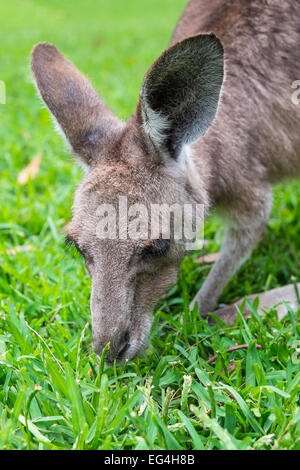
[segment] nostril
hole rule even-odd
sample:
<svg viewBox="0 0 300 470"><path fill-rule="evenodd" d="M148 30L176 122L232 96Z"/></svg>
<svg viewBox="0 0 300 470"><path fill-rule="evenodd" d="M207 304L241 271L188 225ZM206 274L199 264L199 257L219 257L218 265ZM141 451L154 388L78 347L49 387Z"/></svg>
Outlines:
<svg viewBox="0 0 300 470"><path fill-rule="evenodd" d="M129 332L128 330L127 330L124 336L125 343L128 344L129 344L130 337Z"/></svg>
<svg viewBox="0 0 300 470"><path fill-rule="evenodd" d="M118 358L122 358L122 357L126 352L128 349L130 345L130 335L128 330L127 330L123 338L123 342L121 343L121 347L118 354Z"/></svg>

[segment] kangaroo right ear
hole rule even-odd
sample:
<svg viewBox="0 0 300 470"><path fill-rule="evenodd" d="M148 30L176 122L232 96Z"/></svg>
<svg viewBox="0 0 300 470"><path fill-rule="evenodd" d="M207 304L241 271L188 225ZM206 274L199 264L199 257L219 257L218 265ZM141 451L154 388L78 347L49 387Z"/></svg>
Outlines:
<svg viewBox="0 0 300 470"><path fill-rule="evenodd" d="M169 154L173 159L178 157L184 144L192 143L204 134L214 120L217 110L224 72L223 55L223 48L219 39L212 35L200 35L188 38L174 45L165 51L153 65L146 76L142 86L138 108L138 117L146 133L157 149Z"/></svg>
<svg viewBox="0 0 300 470"><path fill-rule="evenodd" d="M105 139L109 135L122 125L119 119L115 117L102 101L88 80L78 71L76 67L61 54L53 45L46 43L40 43L33 49L31 64L37 87L44 101L68 140L75 155L79 157L84 164L91 164L97 157Z"/></svg>

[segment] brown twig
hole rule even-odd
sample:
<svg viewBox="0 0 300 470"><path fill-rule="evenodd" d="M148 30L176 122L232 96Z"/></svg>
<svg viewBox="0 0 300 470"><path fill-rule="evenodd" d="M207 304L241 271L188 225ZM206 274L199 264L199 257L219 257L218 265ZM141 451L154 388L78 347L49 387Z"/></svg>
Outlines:
<svg viewBox="0 0 300 470"><path fill-rule="evenodd" d="M242 344L244 345L238 345L230 348L226 351L227 353L232 352L237 350L248 349L248 345L246 344ZM208 359L207 364L210 364L214 362L218 359L219 355L220 354L217 354ZM262 349L262 346L258 344L256 345L256 349Z"/></svg>

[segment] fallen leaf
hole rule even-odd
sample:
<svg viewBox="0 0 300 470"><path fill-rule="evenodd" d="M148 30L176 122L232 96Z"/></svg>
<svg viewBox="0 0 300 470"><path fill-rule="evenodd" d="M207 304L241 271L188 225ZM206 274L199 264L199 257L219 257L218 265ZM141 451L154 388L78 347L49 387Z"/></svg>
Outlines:
<svg viewBox="0 0 300 470"><path fill-rule="evenodd" d="M42 156L41 152L38 152L38 153L33 159L19 174L17 180L19 184L24 185L27 183L30 178L33 179L39 170Z"/></svg>
<svg viewBox="0 0 300 470"><path fill-rule="evenodd" d="M27 252L33 249L33 246L31 245L18 245L11 249L9 249L5 252L9 255L14 255L19 252Z"/></svg>
<svg viewBox="0 0 300 470"><path fill-rule="evenodd" d="M56 310L51 317L49 321L50 323L53 322L60 309L59 307L57 310L56 308Z"/></svg>
<svg viewBox="0 0 300 470"><path fill-rule="evenodd" d="M99 36L97 37L95 37L92 42L94 46L98 46L97 47L102 45L103 41L103 39Z"/></svg>
<svg viewBox="0 0 300 470"><path fill-rule="evenodd" d="M215 263L218 259L220 255L220 253L218 252L216 253L212 253L204 255L197 259L196 262L204 264L210 264Z"/></svg>

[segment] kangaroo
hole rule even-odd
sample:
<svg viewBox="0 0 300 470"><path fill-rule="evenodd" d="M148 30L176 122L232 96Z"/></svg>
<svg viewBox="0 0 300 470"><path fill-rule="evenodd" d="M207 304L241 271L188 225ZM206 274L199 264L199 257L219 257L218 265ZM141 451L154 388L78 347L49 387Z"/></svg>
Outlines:
<svg viewBox="0 0 300 470"><path fill-rule="evenodd" d="M220 256L192 303L203 317L213 310L224 287L251 252L266 226L272 204L272 184L290 177L300 176L300 108L295 101L295 81L300 79L299 28L300 2L292 0L212 0L190 0L174 31L169 48L156 60L144 78L136 111L127 122L122 122L109 110L86 78L52 44L40 43L32 51L32 69L37 89L71 147L71 151L85 168L85 175L75 194L71 220L66 229L67 237L83 255L92 282L90 302L94 351L99 355L109 341L108 362L135 358L147 346L153 308L161 297L176 281L180 263L186 253L185 246L173 237L166 239L159 235L148 240L132 239L99 239L95 230L99 219L98 207L102 205L117 207L120 196L126 196L130 202L150 208L150 204L204 204L206 214L212 210L218 211L224 220L226 231Z"/></svg>

